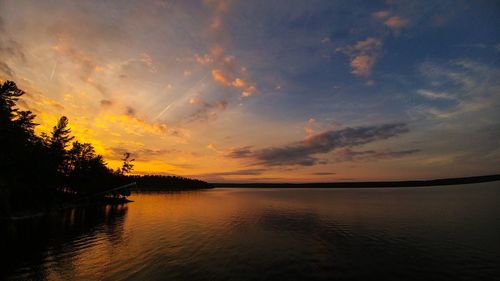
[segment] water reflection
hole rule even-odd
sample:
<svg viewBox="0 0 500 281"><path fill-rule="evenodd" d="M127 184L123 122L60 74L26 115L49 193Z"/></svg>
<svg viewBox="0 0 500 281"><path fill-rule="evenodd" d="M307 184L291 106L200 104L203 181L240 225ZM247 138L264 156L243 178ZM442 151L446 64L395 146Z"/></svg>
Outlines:
<svg viewBox="0 0 500 281"><path fill-rule="evenodd" d="M474 279L479 277L494 278L499 272L498 267L499 261L493 256L479 250L457 245L455 241L423 241L419 238L396 235L387 231L383 232L361 232L348 225L342 225L331 217L323 217L317 213L306 210L302 212L293 211L286 209L265 209L258 219L259 226L265 231L272 232L285 238L295 238L285 243L293 247L293 251L284 250L290 254L281 258L270 267L269 272L273 272L277 268L288 265L287 276L295 280L316 279L324 279L331 280L335 279L368 280L375 276L382 280L391 280L399 278L403 280L422 280L432 276L447 280ZM280 269L275 277L284 273ZM296 267L302 270L295 271Z"/></svg>
<svg viewBox="0 0 500 281"><path fill-rule="evenodd" d="M6 276L13 275L20 280L52 280L56 279L71 280L78 269L87 249L94 247L98 247L100 243L106 243L117 246L123 242L123 232L124 222L128 209L128 205L118 205L114 206L94 206L83 208L68 209L61 212L43 217L3 223L0 238L3 259L0 279L4 279ZM94 248L93 252L100 248ZM99 252L98 256L104 254Z"/></svg>
<svg viewBox="0 0 500 281"><path fill-rule="evenodd" d="M49 280L295 280L364 280L368 279L397 280L462 280L493 279L500 274L500 205L500 184L492 183L465 187L396 189L328 190L217 189L182 193L141 193L132 195L135 202L125 206L69 210L62 216L54 216L33 222L8 225L8 231L3 232L2 245L8 249L6 255L10 260L1 274L14 280L30 279Z"/></svg>

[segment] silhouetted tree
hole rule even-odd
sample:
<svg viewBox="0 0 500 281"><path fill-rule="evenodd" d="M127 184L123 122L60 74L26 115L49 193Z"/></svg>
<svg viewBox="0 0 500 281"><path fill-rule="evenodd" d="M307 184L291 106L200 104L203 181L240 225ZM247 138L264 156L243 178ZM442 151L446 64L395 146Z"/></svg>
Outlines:
<svg viewBox="0 0 500 281"><path fill-rule="evenodd" d="M119 173L123 175L129 173L133 170L134 165L131 163L136 159L130 159L131 155L129 152L125 152L124 154L124 158L122 159L123 163L121 169L118 170Z"/></svg>
<svg viewBox="0 0 500 281"><path fill-rule="evenodd" d="M70 135L71 131L68 127L68 119L66 116L62 116L59 120L56 126L53 127L49 141L49 145L51 152L52 156L53 164L59 172L64 173L67 171L67 167L65 165L67 158L66 148L71 141L75 138Z"/></svg>
<svg viewBox="0 0 500 281"><path fill-rule="evenodd" d="M102 156L97 154L92 144L75 141L68 147L74 138L71 134L68 117L62 116L49 135L42 133L40 137L35 134L35 115L30 111L23 111L16 107L16 103L25 92L18 88L14 82L6 81L0 87L0 216L21 210L47 208L89 194L96 194L135 180L150 186L174 186L178 187L182 184L188 188L207 187L205 182L176 177L126 176L132 171L133 166L130 153L125 153L122 166L115 171L108 168ZM122 190L113 194L126 196L130 194L126 191Z"/></svg>
<svg viewBox="0 0 500 281"><path fill-rule="evenodd" d="M15 105L18 100L20 96L24 95L25 92L19 89L15 83L11 81L5 81L0 87L0 126L4 127L10 124L10 122L14 117L18 109L15 108Z"/></svg>

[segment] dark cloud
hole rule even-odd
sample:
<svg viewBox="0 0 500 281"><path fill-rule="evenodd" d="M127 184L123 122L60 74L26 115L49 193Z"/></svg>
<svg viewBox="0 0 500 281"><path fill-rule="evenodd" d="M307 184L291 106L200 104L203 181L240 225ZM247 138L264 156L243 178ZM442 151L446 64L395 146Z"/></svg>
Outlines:
<svg viewBox="0 0 500 281"><path fill-rule="evenodd" d="M228 155L229 157L234 158L238 158L251 157L253 153L252 148L252 146L244 146L246 147L237 148L232 150Z"/></svg>
<svg viewBox="0 0 500 281"><path fill-rule="evenodd" d="M315 172L317 173L312 173L312 175L317 175L321 176L326 175L334 175L337 173L331 172Z"/></svg>
<svg viewBox="0 0 500 281"><path fill-rule="evenodd" d="M133 108L129 106L127 106L126 109L126 114L130 116L135 116L136 112L137 111Z"/></svg>
<svg viewBox="0 0 500 281"><path fill-rule="evenodd" d="M99 91L103 96L109 96L109 93L108 88L103 85L102 84L91 81L85 81L89 84L90 84L95 87L95 89Z"/></svg>
<svg viewBox="0 0 500 281"><path fill-rule="evenodd" d="M102 107L109 107L113 105L113 102L110 100L106 100L104 99L100 101L101 108Z"/></svg>
<svg viewBox="0 0 500 281"><path fill-rule="evenodd" d="M310 166L322 163L322 161L313 155L327 153L337 149L343 149L363 145L372 142L387 139L410 131L405 123L393 123L374 126L353 127L349 127L339 130L331 130L316 134L308 137L304 140L281 147L274 147L257 150L252 150L251 147L244 147L231 151L227 156L234 158L248 158L253 160L258 164L270 166L283 165L295 165ZM366 154L369 152L359 152L358 153ZM400 153L404 154L404 152L392 152L395 153Z"/></svg>
<svg viewBox="0 0 500 281"><path fill-rule="evenodd" d="M231 171L223 172L211 173L203 174L189 175L187 176L204 179L210 181L215 182L219 181L222 182L226 181L226 177L236 176L259 176L263 174L267 169L244 169L240 170ZM254 181L254 178L252 177L252 181Z"/></svg>
<svg viewBox="0 0 500 281"><path fill-rule="evenodd" d="M217 119L219 113L226 110L228 103L226 100L221 100L211 103L206 102L202 102L197 100L190 102L195 106L199 106L190 116L189 121L208 121Z"/></svg>
<svg viewBox="0 0 500 281"><path fill-rule="evenodd" d="M236 176L245 175L243 176L252 175L261 175L267 169L242 169L244 170L239 170L226 172L214 173L208 174L205 176L216 176L214 177L223 176Z"/></svg>
<svg viewBox="0 0 500 281"><path fill-rule="evenodd" d="M413 149L396 151L388 150L377 151L375 150L355 151L348 148L343 148L335 151L335 162L347 161L351 161L371 159L375 160L376 159L385 159L402 157L420 152L420 149Z"/></svg>

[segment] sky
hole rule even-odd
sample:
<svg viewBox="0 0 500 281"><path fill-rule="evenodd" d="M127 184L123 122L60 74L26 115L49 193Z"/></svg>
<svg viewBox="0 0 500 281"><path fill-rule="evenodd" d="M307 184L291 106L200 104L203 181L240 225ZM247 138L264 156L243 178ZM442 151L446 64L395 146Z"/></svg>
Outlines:
<svg viewBox="0 0 500 281"><path fill-rule="evenodd" d="M37 115L38 133L49 132L61 116L68 116L72 132L80 141L92 143L111 167L119 167L124 152L130 152L135 160L134 173L189 176L214 182L307 182L424 179L481 175L499 172L500 162L500 1L294 1L182 0L126 1L0 0L0 81L13 80L27 93L18 104L21 108L31 110Z"/></svg>

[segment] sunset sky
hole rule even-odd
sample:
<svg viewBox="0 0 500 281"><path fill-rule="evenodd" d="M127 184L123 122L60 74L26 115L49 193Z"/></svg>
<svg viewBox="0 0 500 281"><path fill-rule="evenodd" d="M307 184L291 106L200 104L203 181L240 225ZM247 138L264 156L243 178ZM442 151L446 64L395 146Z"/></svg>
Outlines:
<svg viewBox="0 0 500 281"><path fill-rule="evenodd" d="M0 0L0 81L13 80L27 93L18 105L37 114L38 132L49 132L61 115L68 116L73 134L80 140L91 143L112 167L117 167L124 152L129 150L135 159L135 174L174 174L218 182L304 182L417 179L480 175L500 172L500 1L228 1L221 0L191 1L46 1Z"/></svg>

